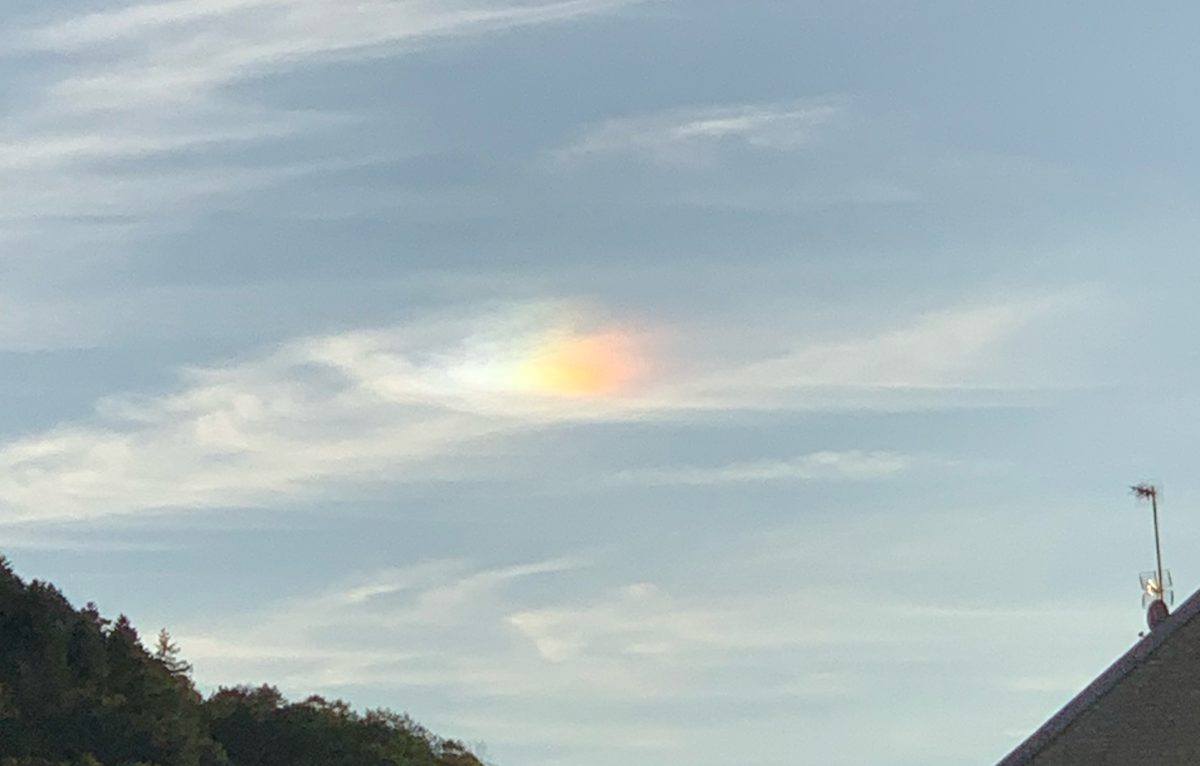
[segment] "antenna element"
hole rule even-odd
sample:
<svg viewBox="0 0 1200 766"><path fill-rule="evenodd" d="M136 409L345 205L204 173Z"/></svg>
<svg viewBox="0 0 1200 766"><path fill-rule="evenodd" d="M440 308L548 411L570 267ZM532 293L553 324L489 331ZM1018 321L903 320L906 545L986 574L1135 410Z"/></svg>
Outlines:
<svg viewBox="0 0 1200 766"><path fill-rule="evenodd" d="M1169 572L1164 573L1162 562L1157 504L1158 489L1154 484L1142 483L1130 488L1139 500L1150 500L1153 518L1156 556L1156 572L1143 572L1140 577L1143 595L1143 606L1148 608L1147 619L1151 629L1169 614L1168 602L1173 600L1173 591Z"/></svg>

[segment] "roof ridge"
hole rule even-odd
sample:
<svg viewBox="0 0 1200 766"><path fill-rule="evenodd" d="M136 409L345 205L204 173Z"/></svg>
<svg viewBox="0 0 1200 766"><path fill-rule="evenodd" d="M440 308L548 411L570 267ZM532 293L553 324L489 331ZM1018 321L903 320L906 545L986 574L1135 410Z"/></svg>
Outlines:
<svg viewBox="0 0 1200 766"><path fill-rule="evenodd" d="M1072 725L1078 717L1091 708L1133 670L1138 667L1176 632L1200 613L1200 591L1197 591L1118 659L1038 729L999 762L996 766L1023 766Z"/></svg>

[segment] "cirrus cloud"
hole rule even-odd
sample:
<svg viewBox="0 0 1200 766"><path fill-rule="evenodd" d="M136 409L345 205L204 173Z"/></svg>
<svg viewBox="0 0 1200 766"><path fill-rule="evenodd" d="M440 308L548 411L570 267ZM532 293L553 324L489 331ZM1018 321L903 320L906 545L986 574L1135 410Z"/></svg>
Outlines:
<svg viewBox="0 0 1200 766"><path fill-rule="evenodd" d="M531 305L467 320L431 321L296 339L257 357L183 371L181 385L169 393L105 398L96 405L96 417L0 444L0 506L9 520L95 517L147 510L276 505L354 482L410 482L463 473L453 460L502 438L562 424L673 418L685 413L766 410L786 411L960 406L975 403L999 368L1006 344L1063 308L1064 301L1019 298L1008 302L939 312L853 339L800 341L789 351L768 359L735 360L722 348L701 349L702 359L666 363L632 387L618 391L553 391L523 384L524 377L506 375L549 339L591 331L586 314L559 304ZM905 457L826 451L788 462L737 464L706 473L687 469L653 469L642 480L691 483L808 478L873 479L904 470Z"/></svg>
<svg viewBox="0 0 1200 766"><path fill-rule="evenodd" d="M597 158L626 156L668 165L687 165L707 161L720 146L734 144L760 150L787 152L804 148L816 139L820 131L839 116L845 108L838 101L814 99L798 101L683 108L644 115L611 119L588 129L573 143L557 151L555 156L562 162L574 162Z"/></svg>

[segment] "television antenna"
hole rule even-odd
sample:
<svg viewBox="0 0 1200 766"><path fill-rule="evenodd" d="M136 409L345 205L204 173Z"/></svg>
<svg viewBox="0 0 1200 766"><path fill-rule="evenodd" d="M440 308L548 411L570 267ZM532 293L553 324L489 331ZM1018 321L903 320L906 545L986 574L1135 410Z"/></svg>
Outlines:
<svg viewBox="0 0 1200 766"><path fill-rule="evenodd" d="M1147 623L1152 628L1169 615L1169 606L1173 605L1174 596L1170 572L1162 567L1162 562L1157 502L1159 491L1157 485L1143 483L1130 487L1138 500L1149 500L1152 508L1156 557L1156 570L1139 574L1142 591L1142 606L1147 609Z"/></svg>
<svg viewBox="0 0 1200 766"><path fill-rule="evenodd" d="M1142 607L1147 608L1156 600L1164 600L1168 606L1173 606L1174 593L1172 576L1169 569L1164 569L1161 583L1157 578L1157 571L1146 571L1139 574L1139 578L1142 588Z"/></svg>

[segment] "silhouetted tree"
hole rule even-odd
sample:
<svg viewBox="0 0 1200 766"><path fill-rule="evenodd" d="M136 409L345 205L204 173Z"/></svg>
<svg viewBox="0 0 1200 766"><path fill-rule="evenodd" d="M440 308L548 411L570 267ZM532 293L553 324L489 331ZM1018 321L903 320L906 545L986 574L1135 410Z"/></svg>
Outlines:
<svg viewBox="0 0 1200 766"><path fill-rule="evenodd" d="M459 742L439 740L406 716L378 710L360 716L345 703L314 696L299 703L288 703L274 686L223 688L205 702L190 681L191 668L166 630L160 631L153 654L145 649L133 624L123 614L114 623L102 618L94 603L76 611L50 583L20 581L5 558L0 557L0 766L482 766Z"/></svg>
<svg viewBox="0 0 1200 766"><path fill-rule="evenodd" d="M154 658L161 663L173 675L180 678L190 676L193 669L192 665L181 659L179 646L172 642L170 634L165 627L160 630L158 637L154 654Z"/></svg>

